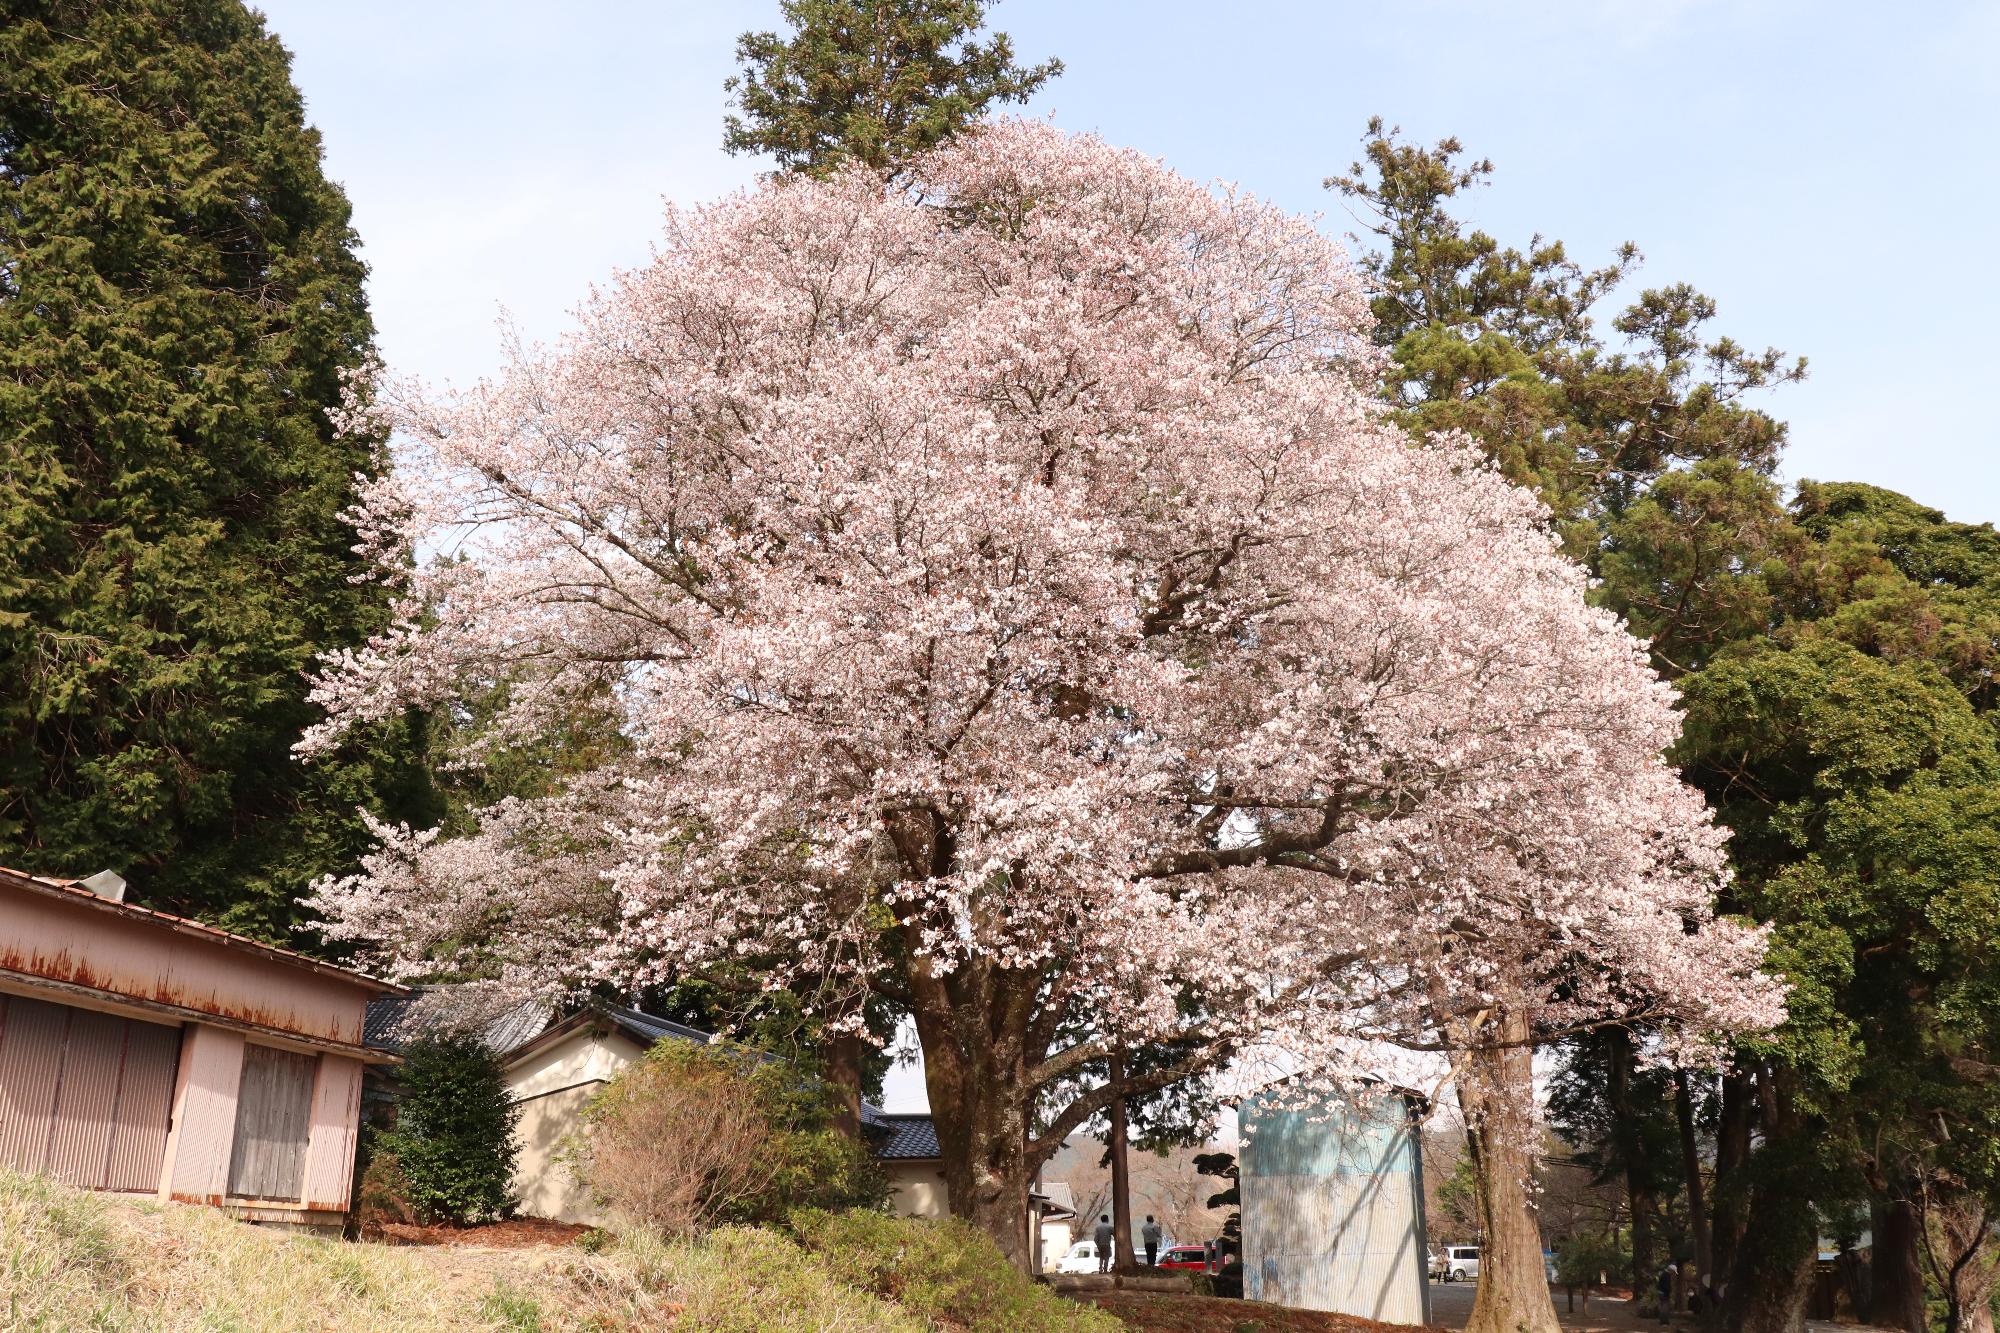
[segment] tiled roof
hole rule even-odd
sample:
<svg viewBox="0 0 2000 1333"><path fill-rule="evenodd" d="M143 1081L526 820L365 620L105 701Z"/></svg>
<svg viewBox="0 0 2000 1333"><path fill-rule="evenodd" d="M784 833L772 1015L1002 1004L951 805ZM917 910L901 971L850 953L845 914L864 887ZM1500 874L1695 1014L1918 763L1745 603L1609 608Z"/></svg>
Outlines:
<svg viewBox="0 0 2000 1333"><path fill-rule="evenodd" d="M877 1112L874 1117L863 1116L876 1137L875 1155L882 1160L927 1160L941 1158L942 1154L933 1119L929 1114L894 1114Z"/></svg>
<svg viewBox="0 0 2000 1333"><path fill-rule="evenodd" d="M669 1037L704 1044L712 1040L712 1034L631 1008L603 1005L597 1009L646 1045Z"/></svg>
<svg viewBox="0 0 2000 1333"><path fill-rule="evenodd" d="M498 1000L477 986L445 986L421 987L407 995L388 996L369 1003L364 1022L364 1045L395 1053L420 1036L452 1031L475 1031L486 1046L498 1055L524 1043L546 1029L556 1016L552 1005L536 1000L509 1003Z"/></svg>

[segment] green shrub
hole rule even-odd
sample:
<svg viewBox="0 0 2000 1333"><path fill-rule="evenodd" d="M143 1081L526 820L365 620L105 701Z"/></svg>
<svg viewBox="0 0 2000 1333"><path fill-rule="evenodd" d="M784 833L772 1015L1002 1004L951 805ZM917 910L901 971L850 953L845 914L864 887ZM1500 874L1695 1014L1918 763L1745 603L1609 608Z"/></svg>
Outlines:
<svg viewBox="0 0 2000 1333"><path fill-rule="evenodd" d="M1123 1333L1124 1325L1115 1316L1068 1301L1030 1280L1011 1265L991 1239L961 1221L897 1218L880 1212L803 1210L792 1214L792 1226L801 1241L837 1279L879 1295L930 1325L963 1329L970 1333Z"/></svg>
<svg viewBox="0 0 2000 1333"><path fill-rule="evenodd" d="M600 1200L618 1215L669 1236L686 1236L721 1223L777 1222L797 1207L842 1208L878 1204L887 1196L886 1180L867 1150L834 1127L831 1093L791 1064L731 1048L665 1040L620 1074L585 1109L583 1131L570 1159Z"/></svg>
<svg viewBox="0 0 2000 1333"><path fill-rule="evenodd" d="M410 1204L423 1222L476 1223L501 1216L513 1203L510 1190L518 1148L513 1137L517 1118L496 1058L479 1040L467 1034L425 1037L405 1047L399 1078L402 1088L395 1127L379 1137L379 1152L394 1157Z"/></svg>

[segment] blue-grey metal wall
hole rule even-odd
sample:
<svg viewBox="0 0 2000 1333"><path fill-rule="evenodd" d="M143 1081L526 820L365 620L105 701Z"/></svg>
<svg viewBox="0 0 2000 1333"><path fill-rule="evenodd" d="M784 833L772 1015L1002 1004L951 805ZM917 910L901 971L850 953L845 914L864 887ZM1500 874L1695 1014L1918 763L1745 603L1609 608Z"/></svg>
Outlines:
<svg viewBox="0 0 2000 1333"><path fill-rule="evenodd" d="M1246 1297L1287 1306L1354 1314L1385 1322L1428 1324L1429 1298L1419 1131L1410 1096L1381 1089L1346 1100L1323 1099L1305 1109L1287 1109L1249 1097L1238 1109L1243 1132L1239 1169Z"/></svg>

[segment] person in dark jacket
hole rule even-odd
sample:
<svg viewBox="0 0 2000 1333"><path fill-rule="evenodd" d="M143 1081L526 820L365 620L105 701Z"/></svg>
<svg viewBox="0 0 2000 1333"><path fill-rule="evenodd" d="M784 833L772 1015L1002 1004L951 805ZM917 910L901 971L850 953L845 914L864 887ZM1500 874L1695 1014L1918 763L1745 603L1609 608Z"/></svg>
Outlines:
<svg viewBox="0 0 2000 1333"><path fill-rule="evenodd" d="M1658 1299L1659 1322L1663 1325L1670 1323L1673 1301L1673 1291L1675 1271L1671 1262L1660 1271L1656 1284Z"/></svg>
<svg viewBox="0 0 2000 1333"><path fill-rule="evenodd" d="M1098 1262L1098 1271L1103 1274L1110 1271L1115 1255L1114 1237L1115 1231L1108 1214L1100 1216L1100 1220L1094 1230L1094 1241Z"/></svg>

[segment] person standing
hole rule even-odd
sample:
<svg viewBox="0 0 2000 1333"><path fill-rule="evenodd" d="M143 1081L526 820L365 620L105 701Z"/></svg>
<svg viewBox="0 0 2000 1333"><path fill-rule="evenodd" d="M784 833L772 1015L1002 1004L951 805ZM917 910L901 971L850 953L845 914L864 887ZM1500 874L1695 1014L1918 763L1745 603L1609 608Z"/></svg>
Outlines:
<svg viewBox="0 0 2000 1333"><path fill-rule="evenodd" d="M1158 1253L1162 1239L1162 1229L1153 1216L1148 1214L1142 1229L1142 1238L1146 1255L1146 1263L1148 1267L1156 1266Z"/></svg>
<svg viewBox="0 0 2000 1333"><path fill-rule="evenodd" d="M1676 1274L1674 1265L1670 1262L1660 1270L1656 1283L1659 1321L1663 1326L1670 1322L1672 1312L1674 1287Z"/></svg>
<svg viewBox="0 0 2000 1333"><path fill-rule="evenodd" d="M1109 1272L1114 1258L1114 1241L1115 1231L1108 1214L1102 1214L1093 1234L1099 1273Z"/></svg>

